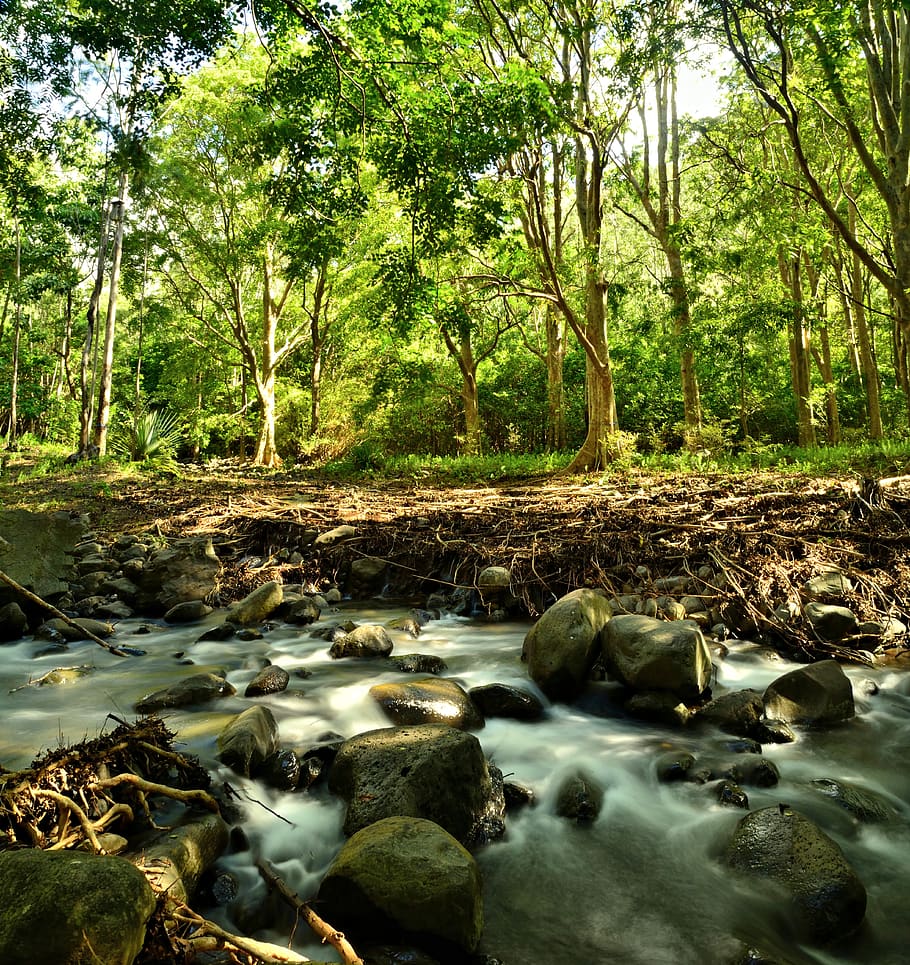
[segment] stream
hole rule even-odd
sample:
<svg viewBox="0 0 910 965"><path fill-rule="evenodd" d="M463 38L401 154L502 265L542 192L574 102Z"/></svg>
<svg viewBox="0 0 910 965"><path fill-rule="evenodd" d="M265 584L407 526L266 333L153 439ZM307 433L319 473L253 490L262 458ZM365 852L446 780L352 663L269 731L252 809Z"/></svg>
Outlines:
<svg viewBox="0 0 910 965"><path fill-rule="evenodd" d="M480 951L510 965L731 965L742 952L742 938L792 962L894 965L908 961L910 880L910 674L845 667L854 687L858 715L845 725L820 731L799 730L796 743L764 746L764 753L781 771L781 783L773 788L746 787L752 810L784 802L816 821L840 846L868 889L866 924L850 942L831 949L797 948L782 939L774 911L759 898L753 885L732 875L718 859L743 810L718 805L712 785L657 782L656 759L668 749L723 753L724 736L710 729L677 729L625 718L610 699L614 684L595 682L575 706L549 705L546 719L534 723L492 718L477 735L488 757L511 779L534 788L537 804L507 817L507 836L475 853L484 877L485 929ZM312 896L342 840L343 805L324 789L288 795L236 776L214 761L216 737L228 720L251 705L242 692L259 667L251 661L264 656L293 674L287 692L263 698L279 722L282 745L302 751L331 730L346 737L389 724L366 691L376 683L408 679L377 661L330 660L326 641L310 636L308 628L278 626L261 640L194 643L203 630L224 618L216 612L204 624L173 628L139 620L121 622L115 640L148 651L143 657L116 658L90 642L70 645L69 653L33 657L46 643L27 639L0 648L0 761L8 768L25 767L41 750L99 735L109 712L132 720L134 701L189 674L224 668L238 695L206 705L167 713L167 724L178 736L178 749L194 753L219 776L267 807L249 802L244 829L253 847L219 861L239 879L241 902L254 903L264 888L252 860L266 856L300 896ZM536 691L519 659L526 623L491 624L448 615L425 626L418 641L391 630L396 652L437 654L448 663L448 676L466 688L498 681ZM795 666L749 643L730 641L730 654L717 665L717 691L763 687ZM581 766L606 788L602 813L591 827L578 827L554 815L553 800L560 779ZM886 799L899 814L890 824L860 824L810 783L822 777L852 782ZM360 605L324 615L319 625L346 620L383 623L407 613L407 607ZM13 689L57 666L92 665L94 671L66 685ZM317 960L332 960L332 949L309 941L300 926L294 947ZM236 931L239 927L222 911L206 913ZM312 672L306 680L293 675L297 668ZM153 628L151 633L132 635L141 625ZM282 943L287 935L258 935Z"/></svg>

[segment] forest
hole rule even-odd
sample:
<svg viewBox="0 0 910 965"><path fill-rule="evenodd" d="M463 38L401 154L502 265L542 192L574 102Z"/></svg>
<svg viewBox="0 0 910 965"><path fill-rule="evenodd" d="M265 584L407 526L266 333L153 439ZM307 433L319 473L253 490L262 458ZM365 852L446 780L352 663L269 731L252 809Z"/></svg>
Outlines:
<svg viewBox="0 0 910 965"><path fill-rule="evenodd" d="M38 443L63 456L239 458L257 466L314 465L341 458L362 469L402 456L551 453L572 471L594 470L637 454L775 453L792 446L903 445L910 411L910 11L900 2L657 0L360 0L336 5L305 0L262 0L253 5L212 0L3 0L0 23L0 427L8 448ZM716 89L713 103L701 104L691 96L707 76Z"/></svg>

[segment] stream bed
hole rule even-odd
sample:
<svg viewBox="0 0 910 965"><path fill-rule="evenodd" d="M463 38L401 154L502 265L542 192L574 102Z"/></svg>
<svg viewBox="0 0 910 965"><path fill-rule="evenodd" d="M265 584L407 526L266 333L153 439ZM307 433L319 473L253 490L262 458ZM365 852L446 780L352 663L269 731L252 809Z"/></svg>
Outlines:
<svg viewBox="0 0 910 965"><path fill-rule="evenodd" d="M575 705L548 705L546 718L534 723L492 718L477 735L487 755L507 777L533 788L536 804L508 816L506 836L475 853L484 877L485 928L480 951L510 965L731 965L743 954L743 940L790 962L898 965L910 957L910 674L845 667L853 683L857 715L845 725L818 731L798 730L796 742L762 748L780 770L781 782L773 788L746 787L752 809L785 803L812 818L839 845L867 888L868 906L864 926L847 944L823 950L796 946L784 937L772 903L722 865L719 856L744 810L720 806L710 785L658 782L657 758L668 750L724 753L725 736L710 728L674 728L627 718L616 708L614 684L597 681ZM90 642L70 645L69 652L34 657L47 644L29 639L0 647L0 763L12 769L26 766L42 750L92 737L114 726L106 714L132 719L137 699L199 671L224 669L238 695L166 714L167 726L178 734L178 749L196 754L215 774L249 797L244 828L252 848L224 856L219 863L237 878L242 906L253 907L265 891L253 861L267 857L298 895L312 896L342 841L343 804L324 789L287 794L238 777L215 761L215 738L226 723L252 703L241 695L265 657L292 673L287 692L262 698L279 723L282 746L303 751L330 731L348 737L389 724L367 692L372 685L406 678L379 660L331 660L326 641L310 636L310 628L278 626L256 641L195 642L204 630L224 618L216 612L204 624L174 628L139 620L121 622L115 640L147 651L143 657L116 658ZM447 615L425 626L418 640L391 630L396 652L436 654L448 664L447 676L466 688L497 682L526 688L546 702L528 678L520 654L527 623L492 624ZM728 658L716 663L715 693L748 687L760 689L795 666L750 643L731 641ZM554 798L560 779L581 767L605 788L603 809L592 826L579 827L554 815ZM878 795L896 811L894 821L860 824L810 782L826 778L850 782ZM319 624L345 621L385 623L408 612L407 607L360 605L325 615ZM54 667L90 665L93 671L63 686L21 687ZM294 947L316 960L332 960L332 949L311 942L299 927ZM235 911L205 912L238 931ZM283 943L287 934L259 934Z"/></svg>

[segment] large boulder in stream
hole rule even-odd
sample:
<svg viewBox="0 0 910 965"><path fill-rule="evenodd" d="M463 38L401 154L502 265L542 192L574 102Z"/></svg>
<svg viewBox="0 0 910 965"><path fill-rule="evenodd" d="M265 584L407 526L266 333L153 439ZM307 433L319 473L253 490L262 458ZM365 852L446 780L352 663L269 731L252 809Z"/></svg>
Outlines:
<svg viewBox="0 0 910 965"><path fill-rule="evenodd" d="M152 614L163 614L179 603L207 599L215 593L222 566L216 555L210 537L181 539L168 547L155 551L135 577L137 591L135 603L140 611Z"/></svg>
<svg viewBox="0 0 910 965"><path fill-rule="evenodd" d="M572 700L583 690L599 653L599 634L610 619L612 610L605 596L589 588L580 588L563 596L544 612L525 637L523 654L527 661L529 674L550 700Z"/></svg>
<svg viewBox="0 0 910 965"><path fill-rule="evenodd" d="M0 607L0 643L11 642L19 639L25 635L28 629L28 620L26 615L16 602L12 602Z"/></svg>
<svg viewBox="0 0 910 965"><path fill-rule="evenodd" d="M347 740L338 752L329 774L329 789L348 803L343 832L350 835L376 821L396 815L426 818L438 824L460 841L467 844L483 836L485 823L491 810L502 811L505 802L495 792L492 776L479 741L472 735L443 724L427 724L418 726L385 728L367 732Z"/></svg>
<svg viewBox="0 0 910 965"><path fill-rule="evenodd" d="M263 705L256 705L236 716L224 728L218 738L218 759L238 773L247 777L255 774L267 759L278 749L279 741L278 726L271 710Z"/></svg>
<svg viewBox="0 0 910 965"><path fill-rule="evenodd" d="M335 638L329 652L333 660L348 657L367 658L388 657L393 648L393 641L383 626L374 624L367 624L355 627L348 632Z"/></svg>
<svg viewBox="0 0 910 965"><path fill-rule="evenodd" d="M379 684L370 688L369 694L380 706L385 714L394 724L405 725L432 723L441 723L467 730L478 729L484 727L484 718L466 691L454 681L432 677L419 680Z"/></svg>
<svg viewBox="0 0 910 965"><path fill-rule="evenodd" d="M399 938L401 933L429 946L473 952L477 948L483 927L482 878L474 858L458 841L431 820L397 815L379 821L357 832L346 842L328 870L317 894L321 915L356 938Z"/></svg>
<svg viewBox="0 0 910 965"><path fill-rule="evenodd" d="M269 618L283 603L283 590L281 584L275 581L269 581L259 586L230 608L227 619L232 624L245 627L255 626Z"/></svg>
<svg viewBox="0 0 910 965"><path fill-rule="evenodd" d="M710 649L697 625L688 621L665 622L648 616L629 614L616 616L606 624L601 634L604 662L609 675L631 689L641 691L668 691L684 699L695 699L707 689L713 672Z"/></svg>
<svg viewBox="0 0 910 965"><path fill-rule="evenodd" d="M855 712L852 684L836 660L830 659L795 669L774 680L766 689L763 696L765 715L768 719L802 724L819 725L839 722L852 718Z"/></svg>
<svg viewBox="0 0 910 965"><path fill-rule="evenodd" d="M95 855L79 851L48 851L24 849L0 852L0 961L5 965L37 965L41 963L67 965L131 965L145 941L146 925L156 906L155 895L144 875L128 861L120 857Z"/></svg>
<svg viewBox="0 0 910 965"><path fill-rule="evenodd" d="M187 677L170 687L159 690L145 696L136 703L135 708L138 713L149 714L163 710L203 703L219 698L234 695L237 691L223 676L211 673L199 673Z"/></svg>
<svg viewBox="0 0 910 965"><path fill-rule="evenodd" d="M781 909L800 938L823 944L829 944L853 934L863 922L866 906L866 890L836 843L805 816L782 805L751 812L737 825L725 855L728 865L747 875L766 880L781 897Z"/></svg>
<svg viewBox="0 0 910 965"><path fill-rule="evenodd" d="M69 589L67 581L73 573L75 547L84 537L87 531L86 519L66 512L44 513L33 513L26 510L0 510L0 569L21 585L46 600L58 597ZM5 584L0 584L0 604L4 604L15 598L15 592Z"/></svg>

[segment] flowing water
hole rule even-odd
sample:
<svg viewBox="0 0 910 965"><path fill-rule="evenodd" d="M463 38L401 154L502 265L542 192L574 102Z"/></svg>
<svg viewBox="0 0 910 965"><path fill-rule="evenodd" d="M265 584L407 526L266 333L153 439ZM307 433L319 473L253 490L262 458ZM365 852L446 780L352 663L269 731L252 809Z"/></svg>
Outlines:
<svg viewBox="0 0 910 965"><path fill-rule="evenodd" d="M910 761L910 675L847 668L856 693L857 717L845 725L818 732L801 731L794 744L765 746L764 753L780 767L781 783L772 789L747 788L752 809L785 802L814 819L840 846L866 886L869 898L866 922L855 939L827 951L796 947L784 938L771 901L725 869L718 857L743 811L717 805L711 786L657 782L656 759L668 748L720 753L724 738L714 731L681 730L624 718L610 699L612 684L596 683L576 706L549 706L546 719L532 724L494 718L477 734L488 757L510 778L534 788L537 804L507 818L507 836L476 853L484 877L485 929L481 950L509 965L688 965L728 965L742 949L737 935L798 963L893 965L910 961ZM146 649L145 657L115 658L91 643L72 645L69 654L33 657L44 644L29 640L0 647L0 760L8 768L25 766L39 750L98 735L108 712L129 717L137 698L200 670L225 668L239 695L170 714L167 721L183 746L217 771L215 740L224 723L251 704L240 695L255 672L252 661L263 656L293 672L287 693L264 698L279 722L282 744L302 751L330 730L346 737L388 724L367 693L372 684L409 678L383 669L382 661L330 660L327 643L298 628L275 628L261 641L194 642L205 627L169 628L131 637L139 622L121 623L117 640ZM269 858L299 895L311 896L342 841L343 805L326 792L283 794L221 770L221 776L264 806L250 802L244 827L253 847L220 861L239 879L243 904L253 904L264 889L252 861L257 855ZM448 676L467 688L495 681L534 689L519 658L526 625L484 623L448 616L427 626L418 641L392 630L396 653L421 652L441 656L449 666ZM553 801L560 778L582 767L606 788L602 813L591 827L577 827L553 815ZM717 665L717 684L724 689L762 688L792 666L748 644L733 642L728 658ZM850 781L887 799L899 814L892 823L860 825L810 783L819 777ZM54 667L92 664L94 671L70 684L10 690ZM393 608L373 610L360 606L322 619L383 623L407 611ZM298 930L299 950L319 960L331 959L332 950L307 942ZM306 680L292 676L298 667L312 672Z"/></svg>

